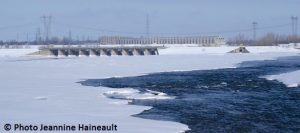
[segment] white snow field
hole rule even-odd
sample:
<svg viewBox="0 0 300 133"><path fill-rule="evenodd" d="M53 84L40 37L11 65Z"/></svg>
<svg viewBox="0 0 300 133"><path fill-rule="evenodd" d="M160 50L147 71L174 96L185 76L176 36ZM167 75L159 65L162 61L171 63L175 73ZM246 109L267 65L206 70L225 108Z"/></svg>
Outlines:
<svg viewBox="0 0 300 133"><path fill-rule="evenodd" d="M151 107L128 105L127 103L130 99L139 98L171 98L162 93L150 91L146 94L136 94L139 92L130 88L126 89L114 89L103 87L97 87L83 86L76 82L88 79L130 76L136 76L155 72L176 71L199 70L237 67L235 66L243 61L275 59L282 56L293 56L300 52L289 48L285 50L274 51L267 48L257 48L260 52L245 54L224 54L233 48L205 48L205 51L215 51L208 54L201 53L203 47L196 47L183 49L178 47L173 48L160 50L161 55L155 56L136 56L90 57L65 57L67 58L38 57L22 56L26 53L31 53L33 49L21 50L22 54L17 51L10 51L3 54L4 49L0 49L0 114L0 132L5 132L2 127L7 123L36 124L50 124L54 125L63 124L92 124L99 125L104 124L109 125L113 123L117 125L118 132L125 133L174 133L181 132L189 128L185 125L174 122L144 119L130 116L151 108ZM121 99L110 99L106 97L113 97ZM198 54L196 49L200 50L200 54ZM184 52L192 52L188 55ZM157 93L160 95L152 95Z"/></svg>
<svg viewBox="0 0 300 133"><path fill-rule="evenodd" d="M184 55L211 54L223 54L228 52L234 49L238 48L238 46L233 47L231 46L213 47L199 47L191 46L187 47L177 46L175 47L168 47L170 48L160 50L159 53L161 55ZM295 49L292 47L288 47L270 46L246 46L246 49L249 50L250 53L279 53L294 52L298 52L300 51L299 49Z"/></svg>
<svg viewBox="0 0 300 133"><path fill-rule="evenodd" d="M28 49L0 49L0 57L16 57L23 56L27 54L32 53L38 50L37 48L30 48Z"/></svg>
<svg viewBox="0 0 300 133"><path fill-rule="evenodd" d="M288 87L291 87L292 88L300 86L300 70L297 70L299 71L295 71L281 74L275 75L270 75L265 77L269 80L277 80L283 83Z"/></svg>

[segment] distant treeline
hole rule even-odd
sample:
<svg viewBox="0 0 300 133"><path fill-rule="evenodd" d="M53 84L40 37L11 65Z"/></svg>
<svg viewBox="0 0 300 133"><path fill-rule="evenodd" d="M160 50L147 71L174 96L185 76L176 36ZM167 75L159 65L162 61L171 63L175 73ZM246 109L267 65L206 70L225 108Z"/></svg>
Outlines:
<svg viewBox="0 0 300 133"><path fill-rule="evenodd" d="M28 41L18 41L14 40L6 41L0 41L0 45L31 45L45 45L49 44L58 45L77 45L89 43L99 43L99 40L88 40L90 39L84 40L75 40L67 38L51 37L53 38L51 38L47 40L43 40L39 39L41 40L30 41L26 42Z"/></svg>
<svg viewBox="0 0 300 133"><path fill-rule="evenodd" d="M263 36L259 37L255 40L252 38L247 37L243 34L238 34L237 36L230 38L225 42L227 43L225 44L234 46L238 45L255 46L269 46L281 44L298 43L300 43L300 37L295 35L284 35L272 33L268 33ZM49 44L58 45L78 45L90 43L100 43L100 40L89 40L91 39L83 40L75 40L65 37L61 38L57 37L53 37L47 40L37 39L34 41L26 42L28 41L18 41L14 40L8 41L0 41L0 46L3 47L10 45L45 45Z"/></svg>
<svg viewBox="0 0 300 133"><path fill-rule="evenodd" d="M228 39L227 44L230 45L242 45L240 44L251 46L253 45L258 46L271 46L281 44L298 43L300 43L300 37L295 35L283 35L272 33L268 33L263 36L260 37L255 40L252 37L251 39L246 37L245 35L241 34L237 35L236 37L230 38Z"/></svg>

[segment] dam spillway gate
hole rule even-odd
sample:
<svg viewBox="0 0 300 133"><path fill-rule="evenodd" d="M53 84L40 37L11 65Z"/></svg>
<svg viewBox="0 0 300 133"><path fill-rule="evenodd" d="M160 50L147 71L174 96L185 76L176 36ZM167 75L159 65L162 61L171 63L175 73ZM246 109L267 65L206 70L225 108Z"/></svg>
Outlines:
<svg viewBox="0 0 300 133"><path fill-rule="evenodd" d="M36 55L53 56L115 56L133 56L140 55L138 56L151 55L159 55L158 50L161 47L147 46L142 46L136 47L137 46L133 47L41 47L38 52L33 53L32 55Z"/></svg>

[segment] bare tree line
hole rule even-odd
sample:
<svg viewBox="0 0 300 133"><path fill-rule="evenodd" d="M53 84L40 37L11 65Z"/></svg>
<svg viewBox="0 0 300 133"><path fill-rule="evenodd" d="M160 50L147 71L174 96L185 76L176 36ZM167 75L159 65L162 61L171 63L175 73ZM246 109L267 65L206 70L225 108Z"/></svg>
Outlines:
<svg viewBox="0 0 300 133"><path fill-rule="evenodd" d="M255 40L246 36L243 34L239 34L227 40L227 45L231 45L234 46L238 45L255 46L275 46L279 44L299 43L300 43L300 37L295 35L291 35L277 34L270 32L260 37ZM62 45L66 45L70 44L75 45L87 43L96 43L100 41L101 40L92 40L88 39L82 40L77 40L67 37L63 37L61 38L57 37L53 37L45 41L40 39L36 39L36 40L31 42L21 41L22 42L13 40L9 41L5 41L5 42L0 40L0 46L9 45L36 45L47 44Z"/></svg>
<svg viewBox="0 0 300 133"><path fill-rule="evenodd" d="M260 37L256 40L254 40L245 36L244 34L239 34L232 38L229 38L227 42L228 45L245 45L252 46L250 45L261 46L275 46L279 44L299 43L300 43L300 38L299 36L291 35L276 34L272 32L266 34L261 37Z"/></svg>

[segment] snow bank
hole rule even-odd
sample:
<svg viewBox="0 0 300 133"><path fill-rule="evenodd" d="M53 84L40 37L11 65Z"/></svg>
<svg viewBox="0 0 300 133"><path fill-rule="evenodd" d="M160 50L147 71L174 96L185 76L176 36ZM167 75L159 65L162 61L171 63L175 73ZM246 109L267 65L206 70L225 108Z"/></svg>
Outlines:
<svg viewBox="0 0 300 133"><path fill-rule="evenodd" d="M169 47L165 49L160 49L159 52L160 55L182 55L201 54L225 54L232 50L239 48L237 47L230 46L212 47L189 47L175 46L177 47L172 46L174 47ZM271 46L246 46L246 49L250 51L250 53L257 53L255 54L264 53L279 53L294 52L299 53L300 51L299 49L294 49L293 47L289 47Z"/></svg>
<svg viewBox="0 0 300 133"><path fill-rule="evenodd" d="M300 85L300 70L297 71L295 71L281 74L275 75L270 75L265 77L269 80L277 80L283 83L288 87L294 88L295 87L299 87Z"/></svg>
<svg viewBox="0 0 300 133"><path fill-rule="evenodd" d="M146 91L148 92L141 93L140 91L129 88L126 89L124 88L120 89L116 89L112 91L108 91L104 93L104 95L110 98L126 100L130 100L147 99L152 99L156 100L163 99L172 99L175 97L167 96L165 93L159 92L148 90Z"/></svg>
<svg viewBox="0 0 300 133"><path fill-rule="evenodd" d="M238 46L231 46L211 47L198 47L197 45L193 44L184 44L186 45L180 44L173 44L171 45L163 45L167 47L163 49L159 49L159 54L162 55L185 55L206 54L225 54L234 49L238 48ZM294 52L299 53L300 49L296 49L292 47L284 45L280 46L247 46L246 49L247 49L252 53L273 53L277 52L279 53ZM36 52L40 46L30 46L30 48L28 49L0 49L0 57L2 56L15 57L24 56L30 53ZM160 44L155 44L152 46L163 46ZM115 45L104 45L109 47L113 46L117 46ZM128 46L138 46L136 45L125 45ZM63 47L61 46L55 46L58 47ZM140 46L144 46L142 45L137 45ZM74 47L78 47L76 46L71 46Z"/></svg>
<svg viewBox="0 0 300 133"><path fill-rule="evenodd" d="M130 68L134 64L142 61L146 58L138 57L120 57L86 58L46 59L39 59L27 57L17 58L0 58L0 92L0 106L2 107L0 111L0 126L2 127L7 123L40 124L57 124L61 123L72 124L109 124L113 123L118 125L118 131L123 132L138 133L142 132L149 133L159 132L168 133L180 132L188 129L187 126L179 123L163 121L158 121L131 117L131 115L140 113L144 110L150 109L150 107L130 105L126 102L114 99L109 99L102 94L107 94L123 96L127 99L140 98L167 98L167 96L157 95L151 92L140 94L132 89L125 89L120 91L113 89L101 87L93 87L83 86L77 82L84 79L109 77L119 75L123 76L145 72L143 67L148 68L144 65L139 65L140 68L136 70ZM1 127L0 132L4 132Z"/></svg>
<svg viewBox="0 0 300 133"><path fill-rule="evenodd" d="M300 50L296 49L292 47L288 47L274 46L249 46L250 47L245 47L252 53L282 53L291 52L300 53Z"/></svg>

